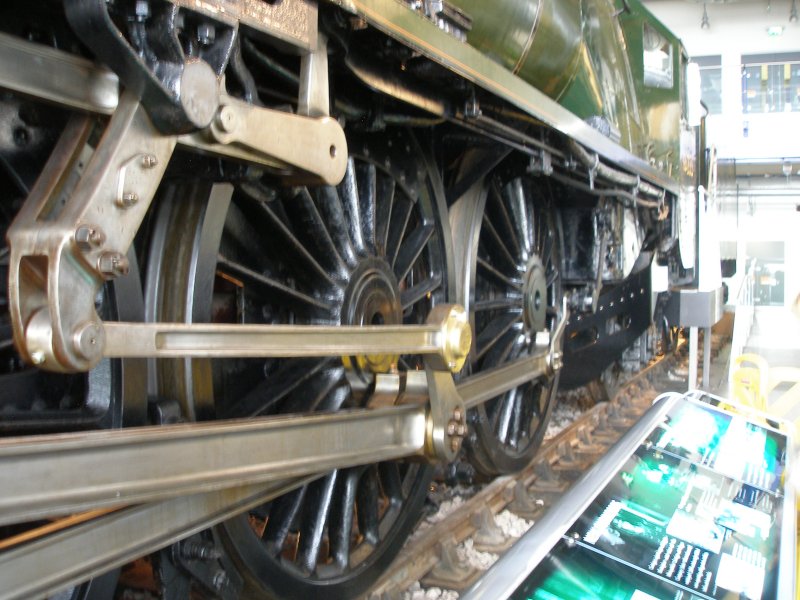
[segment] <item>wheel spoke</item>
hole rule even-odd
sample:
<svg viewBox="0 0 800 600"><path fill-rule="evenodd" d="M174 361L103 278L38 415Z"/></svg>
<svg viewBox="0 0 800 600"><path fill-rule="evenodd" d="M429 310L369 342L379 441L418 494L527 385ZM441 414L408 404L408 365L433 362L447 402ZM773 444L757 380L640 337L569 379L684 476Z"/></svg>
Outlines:
<svg viewBox="0 0 800 600"><path fill-rule="evenodd" d="M549 287L553 286L558 280L560 276L559 270L555 268L551 268L548 272L546 276L546 285ZM549 306L548 309L549 311Z"/></svg>
<svg viewBox="0 0 800 600"><path fill-rule="evenodd" d="M376 244L378 253L383 256L387 256L388 240L392 213L394 205L395 189L395 183L393 179L380 173L377 178L377 196L379 200L376 207Z"/></svg>
<svg viewBox="0 0 800 600"><path fill-rule="evenodd" d="M377 200L376 169L374 164L370 163L365 164L360 163L356 169L357 183L357 188L359 192L359 201L361 217L362 234L367 252L371 254L376 254L376 208Z"/></svg>
<svg viewBox="0 0 800 600"><path fill-rule="evenodd" d="M354 515L354 508L356 501L356 493L359 476L359 469L347 469L344 477L340 476L334 500L332 505L329 526L330 554L338 571L344 571L349 565Z"/></svg>
<svg viewBox="0 0 800 600"><path fill-rule="evenodd" d="M223 237L226 241L225 247L220 249L220 253L230 257L247 257L247 262L250 267L262 271L268 257L274 254L276 247L271 237L263 234L265 229L272 230L271 219L264 214L258 206L258 202L252 200L244 202L242 207L232 201L225 217ZM250 198L245 193L244 198Z"/></svg>
<svg viewBox="0 0 800 600"><path fill-rule="evenodd" d="M398 505L402 500L404 496L402 481L399 464L394 462L384 462L379 465L380 480L382 488L389 501L393 505Z"/></svg>
<svg viewBox="0 0 800 600"><path fill-rule="evenodd" d="M344 375L343 367L334 367L318 373L299 389L294 390L282 407L281 413L298 413L316 411L340 383Z"/></svg>
<svg viewBox="0 0 800 600"><path fill-rule="evenodd" d="M304 232L303 238L307 246L315 250L315 256L331 271L341 278L347 276L348 270L331 238L329 231L307 188L301 188L300 192L286 204L287 210L293 218L296 227Z"/></svg>
<svg viewBox="0 0 800 600"><path fill-rule="evenodd" d="M521 257L523 252L522 247L518 238L510 216L504 202L499 187L495 179L491 184L489 201L487 201L487 210L491 210L497 214L495 221L497 224L498 232L506 236L511 243L514 249L513 254Z"/></svg>
<svg viewBox="0 0 800 600"><path fill-rule="evenodd" d="M442 283L442 277L439 273L423 280L409 288L401 292L401 301L402 309L405 311L440 287Z"/></svg>
<svg viewBox="0 0 800 600"><path fill-rule="evenodd" d="M296 562L301 569L308 573L313 573L316 569L316 565L320 555L323 537L328 519L334 492L339 471L333 471L321 479L309 484L306 496L305 508L301 525L299 542Z"/></svg>
<svg viewBox="0 0 800 600"><path fill-rule="evenodd" d="M316 194L317 202L320 213L325 222L338 253L349 268L355 267L357 261L349 232L348 223L343 207L336 188L329 186L325 186L317 189Z"/></svg>
<svg viewBox="0 0 800 600"><path fill-rule="evenodd" d="M355 169L353 159L349 158L346 171L344 178L338 187L340 196L343 202L345 216L350 238L357 253L362 255L366 253L365 245L362 233L363 229L358 187L355 173Z"/></svg>
<svg viewBox="0 0 800 600"><path fill-rule="evenodd" d="M296 274L301 274L312 283L319 280L327 282L331 287L339 286L330 276L326 269L312 256L304 245L270 207L263 203L258 204L286 246L280 256L293 266Z"/></svg>
<svg viewBox="0 0 800 600"><path fill-rule="evenodd" d="M478 257L477 264L485 275L503 289L512 289L522 294L522 282L519 280L513 279L503 274L490 264L483 257Z"/></svg>
<svg viewBox="0 0 800 600"><path fill-rule="evenodd" d="M523 301L521 296L503 296L500 297L482 300L474 303L473 310L478 312L494 310L521 309L523 306Z"/></svg>
<svg viewBox="0 0 800 600"><path fill-rule="evenodd" d="M277 498L270 503L269 517L262 538L267 551L273 556L280 555L290 531L303 503L308 486L303 486Z"/></svg>
<svg viewBox="0 0 800 600"><path fill-rule="evenodd" d="M518 313L510 313L498 316L488 323L480 332L477 337L476 344L477 353L475 359L480 359L506 334L517 324L521 322L522 315Z"/></svg>
<svg viewBox="0 0 800 600"><path fill-rule="evenodd" d="M387 243L386 258L390 265L394 266L402 242L415 204L406 196L404 195L395 200L391 217Z"/></svg>
<svg viewBox="0 0 800 600"><path fill-rule="evenodd" d="M537 239L540 240L538 246L535 250L540 257L543 265L548 266L552 264L553 254L553 249L555 242L552 231L547 230L547 231L539 233ZM540 222L544 221L540 218Z"/></svg>
<svg viewBox="0 0 800 600"><path fill-rule="evenodd" d="M317 408L318 412L334 412L346 406L347 401L351 399L351 391L349 386L345 383L340 383L339 385L330 391L326 397L322 399Z"/></svg>
<svg viewBox="0 0 800 600"><path fill-rule="evenodd" d="M525 396L524 391L526 386L521 386L515 389L514 404L512 412L512 417L506 443L516 450L519 446L522 435L522 422L521 424Z"/></svg>
<svg viewBox="0 0 800 600"><path fill-rule="evenodd" d="M496 401L497 405L494 417L495 429L498 440L502 443L507 444L510 432L514 411L516 407L516 399L520 388L515 388L505 393Z"/></svg>
<svg viewBox="0 0 800 600"><path fill-rule="evenodd" d="M291 393L303 385L320 371L332 364L334 359L328 358L323 359L314 358L310 359L295 359L284 362L278 370L267 378L258 383L250 392L227 407L222 413L221 418L244 417L249 417L261 415L267 413L286 398Z"/></svg>
<svg viewBox="0 0 800 600"><path fill-rule="evenodd" d="M362 476L358 487L357 500L357 510L359 530L364 537L366 541L374 546L380 541L379 526L380 519L378 501L379 503L379 488L376 468L374 465L367 468Z"/></svg>
<svg viewBox="0 0 800 600"><path fill-rule="evenodd" d="M406 277L427 244L434 232L434 227L431 223L418 226L403 243L397 255L394 265L394 271L398 281L402 282Z"/></svg>
<svg viewBox="0 0 800 600"><path fill-rule="evenodd" d="M533 231L529 217L532 216L528 209L523 182L521 178L516 178L502 189L502 196L504 200L510 208L513 216L512 223L514 227L517 238L522 247L523 253L522 257L525 261L531 256Z"/></svg>
<svg viewBox="0 0 800 600"><path fill-rule="evenodd" d="M513 327L501 337L486 354L483 358L483 366L498 366L520 355L516 352L520 345L520 335Z"/></svg>
<svg viewBox="0 0 800 600"><path fill-rule="evenodd" d="M295 306L299 305L308 308L316 308L331 313L335 309L331 304L287 286L270 277L258 273L222 255L218 255L217 270L236 279L242 280L245 285L249 284L256 288L261 293L271 297L277 302L288 302Z"/></svg>
<svg viewBox="0 0 800 600"><path fill-rule="evenodd" d="M514 275L518 275L518 267L517 262L511 255L508 249L486 214L484 214L482 226L488 235L481 240L485 247L485 252L490 256L499 258L508 273Z"/></svg>

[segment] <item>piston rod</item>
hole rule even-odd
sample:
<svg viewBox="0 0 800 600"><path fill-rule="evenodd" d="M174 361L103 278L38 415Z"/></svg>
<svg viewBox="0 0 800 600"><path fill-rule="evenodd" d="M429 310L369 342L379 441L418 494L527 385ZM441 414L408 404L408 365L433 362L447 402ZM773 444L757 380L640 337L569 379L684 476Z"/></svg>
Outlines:
<svg viewBox="0 0 800 600"><path fill-rule="evenodd" d="M419 403L404 406L313 415L262 418L209 423L196 423L102 431L7 438L0 442L0 525L98 508L159 500L180 495L319 473L327 470L423 454L426 440L426 407Z"/></svg>

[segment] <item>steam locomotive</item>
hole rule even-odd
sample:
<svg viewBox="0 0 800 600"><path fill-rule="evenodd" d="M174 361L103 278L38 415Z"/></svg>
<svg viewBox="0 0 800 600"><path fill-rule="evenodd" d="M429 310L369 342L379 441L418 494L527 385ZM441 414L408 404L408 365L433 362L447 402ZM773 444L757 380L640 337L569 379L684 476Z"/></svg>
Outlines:
<svg viewBox="0 0 800 600"><path fill-rule="evenodd" d="M702 155L685 55L679 41L635 0L39 0L2 3L0 43L2 220L6 279L0 429L15 443L58 433L136 431L138 426L273 420L302 413L309 424L337 416L340 429L358 411L422 406L429 416L422 460L369 454L249 507L210 530L195 526L180 542L167 538L146 560L157 597L353 597L364 592L399 550L422 510L435 462L463 456L486 478L523 468L542 442L558 387L590 383L632 348L648 347L666 334L652 282L652 268L668 270L671 287L691 282L695 274L694 223ZM104 576L96 565L82 573L94 579L70 591L76 598L133 585L125 569ZM29 531L38 513L27 514L27 525L5 524L7 537ZM93 471L76 461L74 479ZM311 446L318 431L310 425L304 434Z"/></svg>

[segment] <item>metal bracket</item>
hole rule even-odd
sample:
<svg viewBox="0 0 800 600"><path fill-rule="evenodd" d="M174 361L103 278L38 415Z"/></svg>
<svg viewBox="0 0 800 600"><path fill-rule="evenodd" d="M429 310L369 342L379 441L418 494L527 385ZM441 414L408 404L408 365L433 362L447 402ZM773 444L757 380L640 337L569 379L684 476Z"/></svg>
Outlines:
<svg viewBox="0 0 800 600"><path fill-rule="evenodd" d="M128 272L126 254L150 204L179 138L159 134L133 92L125 91L103 137L93 153L87 144L94 123L88 118L75 117L63 135L40 178L7 234L11 250L9 279L10 311L16 346L27 361L53 371L70 372L90 370L104 354L104 331L93 302L103 282ZM226 97L214 124L206 131L220 143L210 145L201 139L191 144L221 154L302 170L313 180L335 185L343 177L347 162L347 144L339 123L329 117L313 118L255 107Z"/></svg>
<svg viewBox="0 0 800 600"><path fill-rule="evenodd" d="M251 105L223 94L216 116L207 130L194 134L182 136L179 142L216 155L235 157L246 161L285 169L298 168L305 172L308 183L338 184L342 179L346 170L348 151L344 132L338 122L330 117L310 117Z"/></svg>
<svg viewBox="0 0 800 600"><path fill-rule="evenodd" d="M16 345L26 360L54 371L79 371L91 369L102 358L102 347L91 342L101 325L93 302L103 281L127 272L126 254L143 219L175 146L176 138L158 134L134 93L125 92L97 148L87 160L87 141L94 127L89 118L75 117L69 124L35 186L7 233L10 247L9 288L10 313ZM80 179L73 175L82 172Z"/></svg>
<svg viewBox="0 0 800 600"><path fill-rule="evenodd" d="M119 76L127 89L141 99L153 121L162 132L170 134L183 133L205 127L209 124L217 109L222 78L236 35L238 24L222 25L211 39L206 38L199 51L199 57L186 57L178 37L179 25L178 19L179 7L169 4L156 6L151 15L150 4L136 2L136 14L129 15L127 32L131 43L116 26L109 13L109 3L104 0L64 0L67 21L83 42Z"/></svg>
<svg viewBox="0 0 800 600"><path fill-rule="evenodd" d="M549 349L547 360L547 371L549 375L553 375L563 367L563 338L569 319L569 308L566 294L562 299L562 306L558 316L558 321L550 340Z"/></svg>

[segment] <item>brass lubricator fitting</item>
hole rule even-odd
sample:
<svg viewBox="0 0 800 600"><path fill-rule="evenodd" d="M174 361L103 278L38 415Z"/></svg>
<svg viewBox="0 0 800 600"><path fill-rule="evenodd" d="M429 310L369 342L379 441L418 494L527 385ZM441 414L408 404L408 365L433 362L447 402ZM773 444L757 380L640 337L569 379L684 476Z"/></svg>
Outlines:
<svg viewBox="0 0 800 600"><path fill-rule="evenodd" d="M454 384L452 374L461 370L469 353L472 343L472 334L466 310L459 305L439 305L432 310L427 321L428 325L439 324L438 336L441 350L440 355L427 355L425 359L430 405L430 410L426 434L426 451L429 457L438 460L450 461L454 460L467 433L466 410Z"/></svg>
<svg viewBox="0 0 800 600"><path fill-rule="evenodd" d="M463 368L472 344L472 333L467 313L465 309L459 305L449 304L435 306L429 315L427 321L429 325L440 325L439 335L441 354L441 364L436 364L436 358L433 354L430 358L434 363L429 365L438 370L447 370L454 373L458 372Z"/></svg>

